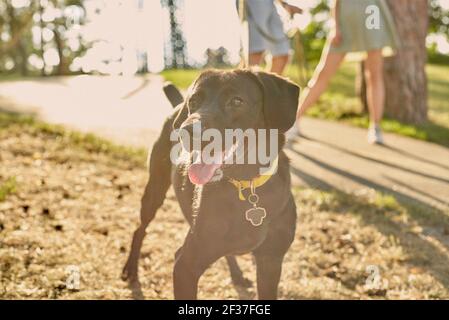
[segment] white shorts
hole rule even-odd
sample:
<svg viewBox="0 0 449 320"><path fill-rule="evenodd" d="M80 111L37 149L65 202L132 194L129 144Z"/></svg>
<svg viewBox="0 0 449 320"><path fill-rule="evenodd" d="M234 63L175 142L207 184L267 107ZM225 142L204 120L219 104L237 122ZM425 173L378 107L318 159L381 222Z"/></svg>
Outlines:
<svg viewBox="0 0 449 320"><path fill-rule="evenodd" d="M254 53L268 51L274 56L288 55L290 50L290 42L284 31L283 23L276 8L273 0L246 0L248 22L249 28L249 53Z"/></svg>

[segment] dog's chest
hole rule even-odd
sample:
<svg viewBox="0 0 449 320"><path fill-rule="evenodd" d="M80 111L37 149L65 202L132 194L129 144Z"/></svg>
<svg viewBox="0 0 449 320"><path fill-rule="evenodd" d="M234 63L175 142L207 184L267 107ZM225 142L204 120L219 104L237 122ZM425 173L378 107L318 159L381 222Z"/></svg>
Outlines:
<svg viewBox="0 0 449 320"><path fill-rule="evenodd" d="M271 218L277 215L279 210L279 206L283 201L283 196L275 194L269 190L258 192L257 201L250 197L249 190L245 192L245 199L239 198L239 191L231 184L227 182L223 182L219 185L215 185L200 187L195 187L191 203L194 214L198 216L202 215L206 219L212 219L224 224L235 227L238 229L249 229L252 231L259 231L268 225Z"/></svg>

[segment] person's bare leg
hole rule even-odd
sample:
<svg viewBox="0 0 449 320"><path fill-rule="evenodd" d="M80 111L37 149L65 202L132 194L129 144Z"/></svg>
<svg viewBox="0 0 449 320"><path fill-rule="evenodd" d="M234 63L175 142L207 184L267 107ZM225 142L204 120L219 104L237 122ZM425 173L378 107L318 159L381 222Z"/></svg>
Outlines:
<svg viewBox="0 0 449 320"><path fill-rule="evenodd" d="M250 53L249 55L248 62L250 66L257 66L261 64L263 60L264 54L263 50L262 52Z"/></svg>
<svg viewBox="0 0 449 320"><path fill-rule="evenodd" d="M309 82L307 87L303 92L300 99L298 111L297 118L298 119L318 100L321 95L326 89L332 76L335 74L339 67L345 56L345 53L340 53L330 52L327 48L323 55L319 64L316 69L312 78Z"/></svg>
<svg viewBox="0 0 449 320"><path fill-rule="evenodd" d="M289 55L281 55L279 56L274 56L272 60L271 71L272 72L277 74L282 75L289 60Z"/></svg>
<svg viewBox="0 0 449 320"><path fill-rule="evenodd" d="M365 75L367 91L367 99L370 116L370 125L368 133L368 142L371 143L383 144L383 139L380 124L383 116L385 99L385 87L383 73L383 58L381 50L374 50L369 52L365 65Z"/></svg>
<svg viewBox="0 0 449 320"><path fill-rule="evenodd" d="M370 115L370 121L374 124L379 125L383 115L385 99L385 87L383 75L383 58L381 50L377 50L368 52L368 56L365 63L365 76L367 88L367 98Z"/></svg>

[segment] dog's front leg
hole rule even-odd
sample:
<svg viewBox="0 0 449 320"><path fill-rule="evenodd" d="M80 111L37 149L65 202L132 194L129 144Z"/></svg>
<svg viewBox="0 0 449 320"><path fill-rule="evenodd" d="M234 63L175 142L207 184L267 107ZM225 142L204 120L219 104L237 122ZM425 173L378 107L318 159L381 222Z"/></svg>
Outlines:
<svg viewBox="0 0 449 320"><path fill-rule="evenodd" d="M175 262L173 274L174 292L175 299L180 300L196 300L197 296L198 282L201 276L208 267L211 264L224 255L221 248L217 248L215 244L220 243L214 239L205 240L195 234L189 234L184 244L177 252L175 256Z"/></svg>
<svg viewBox="0 0 449 320"><path fill-rule="evenodd" d="M134 232L130 251L128 259L122 271L122 279L133 282L138 280L138 262L143 241L146 234L146 229L150 222L154 219L156 212L162 205L167 191L171 184L171 166L170 157L171 143L169 138L172 126L171 120L167 120L161 133L154 145L151 153L149 167L149 180L145 188L144 194L141 201L140 220L140 225Z"/></svg>
<svg viewBox="0 0 449 320"><path fill-rule="evenodd" d="M283 256L255 255L257 268L257 282L258 300L273 300L277 299L278 287L281 275Z"/></svg>
<svg viewBox="0 0 449 320"><path fill-rule="evenodd" d="M254 251L257 269L257 282L258 298L261 300L272 300L277 299L278 287L281 275L282 265L284 257L293 241L295 235L296 217L296 207L292 199L284 212L273 224L266 239L262 245Z"/></svg>

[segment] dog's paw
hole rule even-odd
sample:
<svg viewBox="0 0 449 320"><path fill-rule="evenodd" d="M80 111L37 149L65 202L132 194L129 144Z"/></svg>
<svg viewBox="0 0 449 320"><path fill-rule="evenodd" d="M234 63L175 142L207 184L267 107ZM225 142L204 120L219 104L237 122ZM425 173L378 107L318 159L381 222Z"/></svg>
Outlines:
<svg viewBox="0 0 449 320"><path fill-rule="evenodd" d="M127 264L123 269L122 271L121 278L124 281L133 282L138 280L137 269Z"/></svg>

